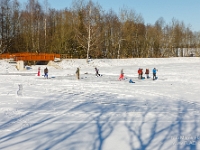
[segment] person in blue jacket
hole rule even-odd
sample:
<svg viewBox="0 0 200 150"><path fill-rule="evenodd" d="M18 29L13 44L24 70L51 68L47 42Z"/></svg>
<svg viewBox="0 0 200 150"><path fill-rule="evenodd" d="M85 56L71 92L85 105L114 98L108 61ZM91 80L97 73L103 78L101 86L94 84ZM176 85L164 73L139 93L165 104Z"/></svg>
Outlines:
<svg viewBox="0 0 200 150"><path fill-rule="evenodd" d="M157 70L155 67L153 70L153 80L157 79L156 78L156 74Z"/></svg>

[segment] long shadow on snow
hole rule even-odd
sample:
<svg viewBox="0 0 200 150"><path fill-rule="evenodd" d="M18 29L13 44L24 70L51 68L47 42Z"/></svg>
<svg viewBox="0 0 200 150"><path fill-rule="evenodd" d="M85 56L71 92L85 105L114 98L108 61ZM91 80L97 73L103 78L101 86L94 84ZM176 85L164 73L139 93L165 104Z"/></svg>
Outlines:
<svg viewBox="0 0 200 150"><path fill-rule="evenodd" d="M200 119L199 114L193 114L200 108L194 108L190 103L183 101L179 100L176 104L170 103L167 105L162 105L162 103L158 104L160 100L157 100L157 113L154 112L153 106L148 107L145 111L141 112L141 116L139 117L137 116L129 117L129 121L126 117L125 127L126 125L129 135L129 144L132 150L162 150L162 149L166 150L170 149L171 150L186 150L184 149L193 150L198 150L198 143L200 138L199 135L199 131L198 120Z"/></svg>
<svg viewBox="0 0 200 150"><path fill-rule="evenodd" d="M22 115L17 116L13 116L10 120L0 125L0 130L5 130L5 127L9 128L15 128L6 134L0 137L0 145L1 143L0 149L13 148L13 147L19 149L20 149L21 145L25 144L32 148L33 149L51 149L56 148L59 144L67 146L64 149L69 146L73 147L78 144L83 143L80 141L73 141L69 143L65 144L66 140L75 136L78 132L80 133L82 129L92 121L97 120L98 124L98 129L102 128L100 122L99 124L99 119L101 115L94 117L92 116L90 119L86 118L84 123L67 124L67 126L63 125L62 124L60 128L45 130L40 130L41 128L45 128L49 125L52 124L57 121L62 120L62 118L56 117L55 118L53 113L52 115L41 116L36 120L31 120L32 118L29 120L33 123L26 123L31 125L30 126L17 128L13 127L17 124L14 123L24 120L25 120L32 115L36 115L34 113L39 111L42 110L48 110L52 104L52 101L42 102L42 100L51 98L49 97L43 97L45 98L39 100L32 105L28 108L23 108L25 109L20 111L28 111L28 112ZM80 103L70 110L65 112L71 113L74 113L73 109L74 110L78 108L89 104L87 102L83 103ZM101 147L102 147L105 137L101 136L101 130L99 130L100 146ZM29 142L34 144L35 148L28 144ZM101 113L104 113L104 110L101 110L101 107L99 107ZM58 97L55 97L55 102L57 98L60 98L60 96L56 96ZM66 97L70 99L72 97ZM87 130L90 126L86 128ZM14 141L18 141L19 142L14 142ZM60 101L63 102L65 101ZM58 105L61 106L63 105ZM93 107L91 110L92 111Z"/></svg>
<svg viewBox="0 0 200 150"><path fill-rule="evenodd" d="M95 101L91 99L87 101L79 103L79 104L69 110L67 113L72 113L72 114L77 112L79 113L88 114L87 118L81 121L85 122L83 123L73 124L73 129L68 130L56 131L55 134L51 135L51 137L57 137L56 140L52 141L47 144L47 147L43 147L43 148L48 149L56 149L60 145L64 145L65 148L70 149L96 149L100 150L103 149L103 145L105 140L109 137L114 129L114 127L117 122L117 120L113 121L110 121L111 117L112 116L106 115L106 114L110 112L116 112L117 107L110 106L106 107L102 107L102 101ZM82 135L83 137L84 135L85 134L90 137L88 142L86 139L82 139ZM71 142L67 142L71 139L69 138L77 138L73 141ZM39 145L36 149L41 148ZM103 95L106 95L106 93L103 94ZM100 95L102 95L102 94L101 92Z"/></svg>
<svg viewBox="0 0 200 150"><path fill-rule="evenodd" d="M106 93L99 93L95 97L87 99L88 97L84 100L76 103L66 100L76 96L72 95L54 106L56 110L62 110L66 107L66 111L62 112L65 116L53 114L51 109L50 114L42 116L29 126L26 126L0 137L0 149L11 149L14 147L20 149L22 145L26 144L32 146L31 149L85 149L100 150L104 148L105 142L115 130L116 125L118 125L120 121L124 121L124 127L126 128L129 135L129 141L130 149L134 150L159 149L157 150L166 149L184 149L197 150L197 144L193 142L198 142L198 138L199 130L198 122L199 116L191 114L191 110L193 112L198 109L181 100L176 103L174 102L167 104L160 103L159 97L154 103L148 100L149 104L144 101L142 103L136 99L119 99L114 95ZM45 109L47 111L53 100L50 102L36 102L34 107L27 108L26 110L33 110L20 116L21 121L29 116L34 115L34 112ZM19 119L19 115L0 125L0 130L3 130L8 124L10 128L16 124L11 124ZM193 136L192 143L189 139L185 139ZM81 113L87 117L78 117ZM67 118L67 116L72 114L76 115ZM123 114L124 112L127 116L119 115L115 114ZM168 101L166 98L161 101ZM47 99L50 97L45 97L42 99ZM55 100L61 96L57 96ZM159 113L155 113L156 110Z"/></svg>
<svg viewBox="0 0 200 150"><path fill-rule="evenodd" d="M1 134L0 141L0 149L11 148L12 148L13 145L16 149L16 146L18 146L22 143L29 142L27 141L31 142L36 138L34 137L28 137L31 133L37 130L37 126L38 126L51 120L51 117L43 118L42 120L38 120L37 123L35 123L31 124L24 119L25 118L28 116L34 114L31 112L29 112L23 115L15 117L17 118L12 118L12 119L6 122L1 125L0 124L0 129L2 132L2 133L7 130L9 132L4 132L9 134ZM12 142L15 140L21 137L23 137L26 136L26 139L18 142ZM17 123L17 128L16 126ZM7 141L7 145L6 143Z"/></svg>
<svg viewBox="0 0 200 150"><path fill-rule="evenodd" d="M24 144L26 142L35 142L35 145L39 144L38 143L38 138L43 136L41 133L41 135L36 133L40 128L44 127L48 124L51 124L55 119L54 115L44 115L45 116L40 115L40 117L36 116L38 115L37 113L41 111L43 112L48 110L53 111L54 104L53 100L47 101L53 97L44 97L35 102L28 107L22 108L20 110L21 113L13 111L9 111L10 116L4 114L4 118L2 118L2 122L0 125L0 130L2 134L1 133L0 140L0 149L12 148L13 147L20 149L20 144ZM60 95L56 95L54 100L56 101L56 99L60 99L61 97ZM20 141L18 142L11 142L15 140L17 139ZM8 112L4 112L4 113L8 113ZM21 140L18 139L22 138ZM33 120L36 119L38 120ZM24 140L22 139L25 138Z"/></svg>

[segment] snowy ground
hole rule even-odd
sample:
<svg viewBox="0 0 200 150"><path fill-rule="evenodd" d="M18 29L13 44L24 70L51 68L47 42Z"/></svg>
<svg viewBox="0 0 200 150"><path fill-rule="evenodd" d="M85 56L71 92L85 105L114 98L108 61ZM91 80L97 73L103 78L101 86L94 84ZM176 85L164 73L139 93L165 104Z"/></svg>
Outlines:
<svg viewBox="0 0 200 150"><path fill-rule="evenodd" d="M100 60L92 60L87 64L82 60L64 60L54 66L48 66L50 79L46 79L36 76L37 72L38 66L31 66L30 70L17 71L15 67L3 60L0 60L0 149L7 149L12 150L25 149L42 150L46 149L61 150L162 150L200 150L200 103L199 98L200 86L200 58L166 58L164 59L154 59ZM158 80L154 81L151 79L137 80L137 71L139 67L144 69L156 67L158 70L157 74ZM119 74L121 69L124 69L126 80L118 81ZM81 77L79 81L75 79L75 72L77 67L80 67ZM98 67L103 77L97 77L94 76L94 67ZM128 82L130 78L137 83L132 84ZM42 71L47 66L40 66Z"/></svg>

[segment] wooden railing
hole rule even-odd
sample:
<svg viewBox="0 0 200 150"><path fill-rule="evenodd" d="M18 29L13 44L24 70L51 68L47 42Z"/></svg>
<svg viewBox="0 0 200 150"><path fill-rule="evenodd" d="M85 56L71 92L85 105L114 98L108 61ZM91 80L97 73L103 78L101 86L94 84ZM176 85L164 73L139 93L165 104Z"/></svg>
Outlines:
<svg viewBox="0 0 200 150"><path fill-rule="evenodd" d="M54 60L56 58L60 58L60 54L55 54L51 53L53 54L45 53L29 53L23 52L25 53L12 53L12 54L10 53L0 54L0 59L14 59L14 61L20 61L18 60L29 61L47 61Z"/></svg>

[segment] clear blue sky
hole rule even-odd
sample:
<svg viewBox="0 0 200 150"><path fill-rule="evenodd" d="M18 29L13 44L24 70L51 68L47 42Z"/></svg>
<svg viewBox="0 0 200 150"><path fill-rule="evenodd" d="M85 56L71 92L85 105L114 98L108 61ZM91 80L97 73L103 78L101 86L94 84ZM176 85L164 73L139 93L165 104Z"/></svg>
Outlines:
<svg viewBox="0 0 200 150"><path fill-rule="evenodd" d="M145 24L153 24L161 17L163 17L167 24L171 22L172 18L174 18L185 23L186 27L190 25L191 30L196 31L200 31L200 0L93 0L93 2L97 2L102 6L103 10L107 10L112 9L118 14L120 8L125 8L134 10L137 14L141 14L144 19ZM59 9L70 8L72 5L72 1L74 0L48 0L48 4L49 3L51 8ZM24 3L22 2L27 2L27 0L19 0L19 2ZM45 1L43 0L38 0L41 4Z"/></svg>

